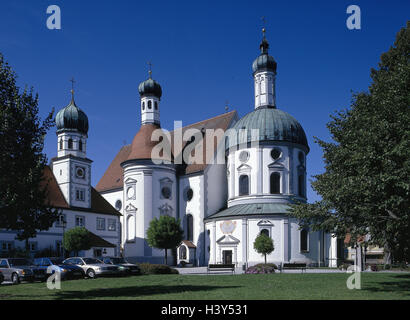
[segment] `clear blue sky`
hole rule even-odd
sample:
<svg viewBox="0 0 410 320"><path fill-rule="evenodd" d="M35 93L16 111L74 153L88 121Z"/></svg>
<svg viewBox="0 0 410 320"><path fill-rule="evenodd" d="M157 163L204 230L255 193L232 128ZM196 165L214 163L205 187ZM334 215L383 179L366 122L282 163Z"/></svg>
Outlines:
<svg viewBox="0 0 410 320"><path fill-rule="evenodd" d="M140 125L138 84L147 78L147 60L153 62L153 76L162 86L161 120L163 128L172 129L174 120L183 120L183 126L224 113L225 101L242 116L253 109L253 81L251 73L251 63L258 56L261 37L261 15L266 17L267 38L270 44L270 53L278 63L277 88L277 107L294 116L304 127L311 149L308 159L308 177L323 172L322 150L314 143L313 136L330 139L326 126L332 112L350 106L351 92L366 90L370 82L370 67L376 67L381 54L393 44L396 34L409 18L410 2L401 0L339 1L134 1L25 0L13 1L0 0L0 50L19 76L19 84L33 86L39 94L42 117L54 107L58 110L68 104L70 97L70 77L76 78L76 103L88 114L90 125L88 144L88 157L94 160L92 183L96 184L122 145L131 142ZM62 17L62 30L50 30L46 29L47 7L53 4L60 5ZM362 29L350 31L346 26L346 7L352 4L360 5ZM50 159L58 153L54 127L46 138L45 151ZM319 198L308 185L309 202Z"/></svg>

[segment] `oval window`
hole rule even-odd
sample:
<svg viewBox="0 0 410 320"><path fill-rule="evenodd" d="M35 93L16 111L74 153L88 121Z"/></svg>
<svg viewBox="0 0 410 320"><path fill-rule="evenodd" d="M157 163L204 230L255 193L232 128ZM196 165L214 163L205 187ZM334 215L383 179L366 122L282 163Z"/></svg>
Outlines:
<svg viewBox="0 0 410 320"><path fill-rule="evenodd" d="M276 160L277 159L281 156L281 152L280 150L275 148L276 149L272 149L271 151L271 155L272 159Z"/></svg>

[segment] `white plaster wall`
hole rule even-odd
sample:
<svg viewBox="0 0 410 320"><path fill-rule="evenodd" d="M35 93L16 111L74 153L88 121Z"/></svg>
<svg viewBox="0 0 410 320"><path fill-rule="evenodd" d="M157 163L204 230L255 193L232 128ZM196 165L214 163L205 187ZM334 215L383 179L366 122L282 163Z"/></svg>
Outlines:
<svg viewBox="0 0 410 320"><path fill-rule="evenodd" d="M120 227L119 217L111 215L100 214L80 211L67 210L63 210L61 214L65 214L67 225L64 231L66 231L75 227L76 216L85 216L85 228L95 234L116 246L115 254L118 255L120 242L118 231ZM38 250L40 250L51 247L55 250L56 248L56 241L62 241L63 237L63 228L54 224L48 231L38 231L37 237L28 239L31 242L37 242ZM2 230L0 232L0 241L13 241L15 245L24 248L25 246L25 242L15 240L16 234L15 232ZM108 231L108 219L116 219L116 231ZM105 219L105 230L97 230L97 218L101 218ZM85 256L91 257L93 254L93 250L88 250Z"/></svg>

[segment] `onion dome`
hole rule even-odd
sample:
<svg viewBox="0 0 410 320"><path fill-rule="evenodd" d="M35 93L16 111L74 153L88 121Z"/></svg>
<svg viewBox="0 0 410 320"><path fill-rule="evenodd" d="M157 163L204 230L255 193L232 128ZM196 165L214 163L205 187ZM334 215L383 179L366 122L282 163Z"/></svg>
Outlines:
<svg viewBox="0 0 410 320"><path fill-rule="evenodd" d="M149 79L146 80L140 83L138 89L140 96L142 97L146 95L152 95L158 97L156 98L161 98L162 93L162 89L158 82L157 82L151 78L151 71L149 72L150 74Z"/></svg>
<svg viewBox="0 0 410 320"><path fill-rule="evenodd" d="M57 129L57 133L65 131L79 131L80 133L87 134L89 127L88 118L86 114L75 104L74 97L74 92L72 89L72 98L69 104L64 108L59 111L56 115L55 120Z"/></svg>
<svg viewBox="0 0 410 320"><path fill-rule="evenodd" d="M255 59L252 65L253 74L256 74L257 72L266 71L270 71L276 73L277 65L273 57L268 54L268 50L269 46L264 34L262 41L260 45L261 54ZM265 29L263 29L263 33L265 33Z"/></svg>
<svg viewBox="0 0 410 320"><path fill-rule="evenodd" d="M226 143L226 149L239 145L255 142L263 143L270 142L287 142L305 146L309 152L309 148L306 136L304 130L297 120L289 114L281 110L274 108L259 108L242 117L234 126L231 134L228 135ZM251 129L255 129L259 130L258 134L253 133Z"/></svg>

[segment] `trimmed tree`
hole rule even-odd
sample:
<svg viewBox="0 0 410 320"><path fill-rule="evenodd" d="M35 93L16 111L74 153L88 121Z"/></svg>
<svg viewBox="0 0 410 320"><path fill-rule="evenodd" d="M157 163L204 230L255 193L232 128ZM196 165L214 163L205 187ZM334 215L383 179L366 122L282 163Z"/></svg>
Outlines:
<svg viewBox="0 0 410 320"><path fill-rule="evenodd" d="M43 177L44 168L47 163L47 155L43 154L44 138L47 132L53 125L53 111L41 122L39 118L38 95L34 94L32 88L21 90L16 84L16 74L4 59L0 52L0 144L1 148L0 157L0 228L16 231L18 240L26 240L26 249L28 249L28 239L36 236L37 231L48 230L58 218L60 210L52 209L47 200L47 182Z"/></svg>
<svg viewBox="0 0 410 320"><path fill-rule="evenodd" d="M260 254L264 255L265 263L266 265L267 261L267 257L266 256L274 251L274 246L273 241L270 237L265 234L261 233L256 238L254 242L254 249Z"/></svg>
<svg viewBox="0 0 410 320"><path fill-rule="evenodd" d="M76 227L65 231L63 239L63 243L64 249L68 252L74 252L77 257L79 251L88 250L92 247L90 235L89 231L84 227Z"/></svg>
<svg viewBox="0 0 410 320"><path fill-rule="evenodd" d="M165 264L167 264L167 250L176 248L180 244L183 239L184 233L180 225L180 220L166 215L164 215L159 218L154 218L150 223L149 227L147 231L147 241L150 246L159 249L164 249L165 255Z"/></svg>
<svg viewBox="0 0 410 320"><path fill-rule="evenodd" d="M390 251L396 261L410 261L410 177L410 46L410 21L407 26L399 31L394 44L386 53L382 54L378 69L371 69L372 82L368 92L354 94L351 108L336 113L327 125L333 140L328 142L315 138L317 143L324 149L325 172L315 176L311 186L323 199L312 204L293 204L292 215L300 219L302 226L310 226L313 231L322 230L334 233L339 237L344 237L348 232L351 236L351 244L356 244L360 252L363 236L368 235L367 242L385 248L387 262Z"/></svg>

